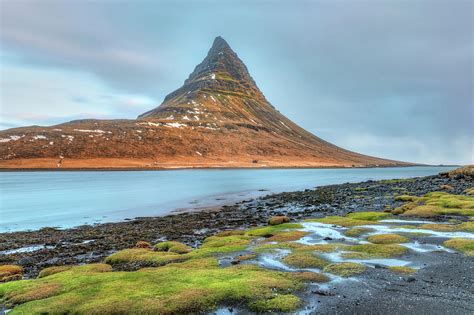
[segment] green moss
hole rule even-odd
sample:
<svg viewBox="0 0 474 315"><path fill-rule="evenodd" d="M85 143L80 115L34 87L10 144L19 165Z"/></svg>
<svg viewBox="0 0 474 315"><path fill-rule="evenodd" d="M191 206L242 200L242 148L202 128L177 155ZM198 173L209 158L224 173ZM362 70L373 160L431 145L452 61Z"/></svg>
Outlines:
<svg viewBox="0 0 474 315"><path fill-rule="evenodd" d="M271 218L270 218L268 222L269 225L277 225L289 222L291 220L286 216L275 216Z"/></svg>
<svg viewBox="0 0 474 315"><path fill-rule="evenodd" d="M358 212L354 213L351 213L346 216L350 218L352 219L367 221L377 221L390 217L391 215L390 213L380 212Z"/></svg>
<svg viewBox="0 0 474 315"><path fill-rule="evenodd" d="M330 278L326 275L321 273L306 271L302 272L293 272L292 275L298 279L307 282L314 282L321 283L330 281Z"/></svg>
<svg viewBox="0 0 474 315"><path fill-rule="evenodd" d="M15 265L0 265L0 282L5 282L9 281L18 280L22 278L23 273L23 269L21 266Z"/></svg>
<svg viewBox="0 0 474 315"><path fill-rule="evenodd" d="M331 264L326 266L323 271L344 277L348 277L359 274L363 273L366 269L364 265L356 263L347 262L345 263L337 263Z"/></svg>
<svg viewBox="0 0 474 315"><path fill-rule="evenodd" d="M307 251L298 251L286 256L283 260L283 262L291 266L298 268L322 268L328 264L329 262L322 258L317 256L313 252Z"/></svg>
<svg viewBox="0 0 474 315"><path fill-rule="evenodd" d="M154 251L150 249L140 248L133 248L129 249L122 250L111 255L106 258L105 262L112 265L119 264L138 263L142 266L159 266L167 264L173 262L178 262L183 261L189 258L185 255L167 252L160 252Z"/></svg>
<svg viewBox="0 0 474 315"><path fill-rule="evenodd" d="M474 240L472 239L456 238L454 238L444 242L443 245L447 247L452 248L464 253L469 256L474 256Z"/></svg>
<svg viewBox="0 0 474 315"><path fill-rule="evenodd" d="M267 300L263 300L253 303L251 306L252 309L258 312L266 313L269 312L290 312L298 308L301 304L301 300L297 296L290 294L285 294L283 295L278 295L273 298Z"/></svg>
<svg viewBox="0 0 474 315"><path fill-rule="evenodd" d="M474 198L469 196L457 195L451 194L444 192L431 192L422 197L405 198L405 201L412 201L392 211L393 214L403 214L404 216L425 217L435 217L441 215L472 216L474 216ZM396 198L404 197L402 195Z"/></svg>
<svg viewBox="0 0 474 315"><path fill-rule="evenodd" d="M266 270L254 265L243 265L220 268L216 259L206 258L192 260L182 263L176 263L157 268L148 268L132 272L91 272L85 273L75 268L35 280L9 282L0 286L0 297L9 307L16 305L10 314L65 314L69 313L80 314L120 314L124 313L141 314L198 313L211 310L224 303L238 303L243 306L247 305L257 310L264 311L291 312L300 306L299 300L290 293L302 288L303 283L288 273Z"/></svg>
<svg viewBox="0 0 474 315"><path fill-rule="evenodd" d="M304 227L300 224L294 223L285 223L283 224L276 225L274 226L270 226L252 229L247 232L246 235L250 236L263 237L270 237L276 234L285 230L292 229L300 229Z"/></svg>
<svg viewBox="0 0 474 315"><path fill-rule="evenodd" d="M411 202L417 201L418 197L409 195L399 195L401 196L397 196L393 199L396 201Z"/></svg>
<svg viewBox="0 0 474 315"><path fill-rule="evenodd" d="M341 257L348 258L384 258L397 257L405 254L408 250L407 248L400 245L394 244L362 244L358 245L348 246L346 249L351 253L343 253Z"/></svg>
<svg viewBox="0 0 474 315"><path fill-rule="evenodd" d="M174 241L165 241L167 242L162 242L155 245L155 249L159 251L170 252L179 254L183 254L188 253L192 251L192 248L182 243Z"/></svg>
<svg viewBox="0 0 474 315"><path fill-rule="evenodd" d="M420 226L418 228L425 229L436 231L441 231L450 232L457 231L474 232L474 222L462 222L464 223L456 224L424 224Z"/></svg>
<svg viewBox="0 0 474 315"><path fill-rule="evenodd" d="M344 235L351 237L356 237L372 231L373 231L372 229L368 228L359 227L355 227L345 231Z"/></svg>
<svg viewBox="0 0 474 315"><path fill-rule="evenodd" d="M307 232L295 230L295 231L280 232L273 236L266 239L267 242L281 242L294 241L298 240L307 235L311 233Z"/></svg>
<svg viewBox="0 0 474 315"><path fill-rule="evenodd" d="M328 216L330 217L326 217L318 219L309 219L305 221L310 222L317 222L336 225L347 227L350 227L364 225L376 224L377 223L373 221L363 220L359 220L348 217L334 216Z"/></svg>
<svg viewBox="0 0 474 315"><path fill-rule="evenodd" d="M472 187L467 189L463 192L466 194L469 195L474 195L474 187Z"/></svg>
<svg viewBox="0 0 474 315"><path fill-rule="evenodd" d="M407 178L403 179L396 179L382 180L378 181L383 184L392 184L408 182L414 182L415 180L411 178Z"/></svg>
<svg viewBox="0 0 474 315"><path fill-rule="evenodd" d="M396 234L380 234L376 235L373 235L368 237L368 241L372 243L379 244L391 244L404 243L409 242L409 239L403 236Z"/></svg>
<svg viewBox="0 0 474 315"><path fill-rule="evenodd" d="M417 269L412 268L403 266L390 266L388 269L393 272L396 273L401 274L408 275L416 273Z"/></svg>
<svg viewBox="0 0 474 315"><path fill-rule="evenodd" d="M72 268L74 266L53 266L44 269L39 273L38 278L42 278L45 277L61 272L66 271Z"/></svg>
<svg viewBox="0 0 474 315"><path fill-rule="evenodd" d="M367 191L368 189L369 188L361 187L357 187L353 190L361 192L362 191Z"/></svg>

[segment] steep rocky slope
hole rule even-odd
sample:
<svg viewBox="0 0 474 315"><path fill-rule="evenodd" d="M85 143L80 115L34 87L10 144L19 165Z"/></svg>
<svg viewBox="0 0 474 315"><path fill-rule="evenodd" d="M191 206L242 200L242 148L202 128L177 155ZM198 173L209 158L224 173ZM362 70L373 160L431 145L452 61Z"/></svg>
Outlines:
<svg viewBox="0 0 474 315"><path fill-rule="evenodd" d="M127 168L218 167L284 167L371 166L409 165L404 163L367 156L342 149L323 140L304 130L277 111L265 98L250 75L246 67L223 38L217 37L205 59L193 71L182 87L168 95L160 106L139 116L136 120L80 120L49 127L28 127L11 129L0 132L0 168Z"/></svg>

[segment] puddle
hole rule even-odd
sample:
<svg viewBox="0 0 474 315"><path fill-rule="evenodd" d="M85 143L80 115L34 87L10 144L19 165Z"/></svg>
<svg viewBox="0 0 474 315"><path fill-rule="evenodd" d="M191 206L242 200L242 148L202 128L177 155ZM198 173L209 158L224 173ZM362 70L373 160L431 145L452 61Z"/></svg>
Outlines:
<svg viewBox="0 0 474 315"><path fill-rule="evenodd" d="M389 267L394 266L408 266L412 262L404 260L392 258L385 258L363 259L347 259L342 257L342 254L347 252L341 251L342 252L330 253L322 254L322 257L333 262L351 262L364 264L370 266L380 265Z"/></svg>
<svg viewBox="0 0 474 315"><path fill-rule="evenodd" d="M411 243L406 243L400 244L416 252L422 252L420 253L427 252L444 251L452 253L456 251L444 247L440 245L432 244L422 244L416 241Z"/></svg>
<svg viewBox="0 0 474 315"><path fill-rule="evenodd" d="M54 246L38 245L33 245L25 247L15 249L0 251L0 255L9 255L19 253L25 253L34 252L43 249L49 249L54 248Z"/></svg>

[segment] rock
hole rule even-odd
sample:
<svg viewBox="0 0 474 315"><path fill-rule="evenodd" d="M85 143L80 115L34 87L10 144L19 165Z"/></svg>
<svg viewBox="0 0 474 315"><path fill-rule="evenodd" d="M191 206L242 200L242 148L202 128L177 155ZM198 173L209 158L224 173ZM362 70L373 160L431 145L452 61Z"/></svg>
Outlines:
<svg viewBox="0 0 474 315"><path fill-rule="evenodd" d="M18 261L18 265L26 267L27 266L32 266L36 264L36 260L34 258L30 257L23 257Z"/></svg>
<svg viewBox="0 0 474 315"><path fill-rule="evenodd" d="M416 280L416 278L412 277L408 277L406 280L406 282L415 282Z"/></svg>

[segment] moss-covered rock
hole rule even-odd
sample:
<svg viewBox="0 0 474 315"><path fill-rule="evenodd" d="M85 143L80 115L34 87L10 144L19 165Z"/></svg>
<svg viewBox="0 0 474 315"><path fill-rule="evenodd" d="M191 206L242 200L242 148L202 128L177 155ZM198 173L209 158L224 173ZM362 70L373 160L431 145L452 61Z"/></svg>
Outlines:
<svg viewBox="0 0 474 315"><path fill-rule="evenodd" d="M268 222L269 225L277 225L290 222L290 219L286 216L275 216L271 218L270 218Z"/></svg>
<svg viewBox="0 0 474 315"><path fill-rule="evenodd" d="M135 247L140 248L151 248L151 244L149 242L143 241L138 241L135 246Z"/></svg>

